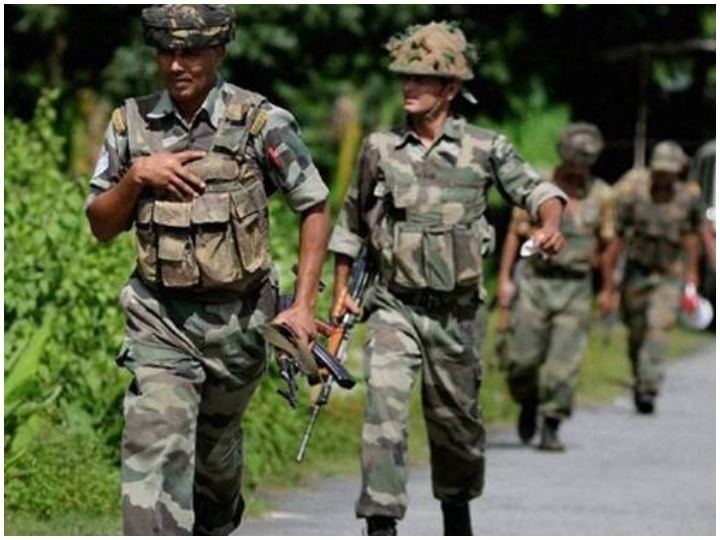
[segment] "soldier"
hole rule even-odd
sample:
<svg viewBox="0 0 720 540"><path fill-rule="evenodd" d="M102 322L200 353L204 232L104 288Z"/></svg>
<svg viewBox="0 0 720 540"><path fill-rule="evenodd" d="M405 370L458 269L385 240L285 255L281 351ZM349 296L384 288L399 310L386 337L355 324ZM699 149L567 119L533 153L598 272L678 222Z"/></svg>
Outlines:
<svg viewBox="0 0 720 540"><path fill-rule="evenodd" d="M141 11L146 42L157 49L157 64L166 89L150 96L130 99L114 111L92 181L86 210L94 235L104 243L135 225L138 264L120 298L128 321L124 345L117 361L134 375L125 398L125 425L122 446L124 532L130 535L228 534L239 525L245 504L241 495L242 458L241 419L266 367L267 347L262 327L276 316L277 284L269 254L268 190L281 190L288 205L301 216L299 268L295 303L275 319L291 326L305 344L313 339L316 293L329 230L327 191L299 135L293 115L269 103L264 97L225 82L217 72L235 30L233 9L223 5L157 5Z"/></svg>
<svg viewBox="0 0 720 540"><path fill-rule="evenodd" d="M330 242L336 256L334 298L344 295L352 262L366 246L380 273L365 302L369 325L365 351L367 399L362 437L362 489L355 508L358 518L366 518L368 535L396 535L396 521L402 519L407 507L407 425L411 390L419 375L422 382L422 399L430 446L434 496L441 501L446 535L472 535L468 502L481 494L484 480L484 429L477 403L481 377L480 353L486 321L485 293L482 282L483 257L493 248L494 230L485 218L488 189L495 183L510 203L525 207L542 222L534 237L542 249L555 254L565 242L559 229L564 196L560 190L540 180L502 135L473 126L451 112L452 100L462 92L462 82L472 79L472 51L456 23L437 22L411 27L389 41L390 71L401 75L406 123L394 130L371 133L363 143L355 177Z"/></svg>
<svg viewBox="0 0 720 540"><path fill-rule="evenodd" d="M664 363L667 349L668 333L676 321L684 284L698 285L699 235L704 225L699 189L696 183L684 183L680 181L688 164L688 159L681 147L674 141L664 141L657 144L652 151L649 169L633 169L621 178L616 187L618 202L616 223L618 236L611 247L613 259L624 248L627 261L621 287L621 315L628 329L628 349L634 379L633 390L636 409L640 414L651 414L664 377Z"/></svg>
<svg viewBox="0 0 720 540"><path fill-rule="evenodd" d="M524 443L530 443L536 431L538 410L542 419L540 450L561 451L565 449L558 435L560 423L571 415L580 365L586 346L591 314L593 260L598 248L603 255L614 235L613 191L605 182L591 175L591 168L602 151L603 141L599 128L589 123L572 123L565 129L558 143L558 152L561 162L550 175L549 181L561 188L569 197L561 225L567 244L561 253L551 257L534 255L521 265L508 345L508 384L512 398L522 406L518 422L519 436ZM499 275L499 305L507 308L515 292L512 275L521 241L531 236L537 224L524 210L516 209L504 244ZM602 289L598 299L601 312L608 315L612 307L613 289L613 270L607 257L602 259Z"/></svg>

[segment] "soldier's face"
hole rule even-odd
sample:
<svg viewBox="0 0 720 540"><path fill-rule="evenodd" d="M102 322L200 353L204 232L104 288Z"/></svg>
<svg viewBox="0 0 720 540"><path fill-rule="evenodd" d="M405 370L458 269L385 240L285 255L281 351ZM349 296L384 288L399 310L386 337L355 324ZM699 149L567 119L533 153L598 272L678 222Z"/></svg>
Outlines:
<svg viewBox="0 0 720 540"><path fill-rule="evenodd" d="M199 108L212 87L214 83L217 71L224 57L225 51L223 47L214 48L170 50L159 50L157 54L157 61L164 84L176 104L185 111L194 112L193 108Z"/></svg>
<svg viewBox="0 0 720 540"><path fill-rule="evenodd" d="M454 81L431 76L421 76L407 75L403 77L402 86L404 101L404 109L407 114L414 115L424 115L436 108L439 100L445 105L449 106L452 100L457 94L459 90L459 85Z"/></svg>
<svg viewBox="0 0 720 540"><path fill-rule="evenodd" d="M651 178L653 183L657 185L663 186L667 186L671 185L679 179L679 175L676 173L667 171L653 170L651 173Z"/></svg>
<svg viewBox="0 0 720 540"><path fill-rule="evenodd" d="M563 179L570 182L576 182L580 183L584 182L589 175L590 171L589 167L569 162L563 162L556 173Z"/></svg>

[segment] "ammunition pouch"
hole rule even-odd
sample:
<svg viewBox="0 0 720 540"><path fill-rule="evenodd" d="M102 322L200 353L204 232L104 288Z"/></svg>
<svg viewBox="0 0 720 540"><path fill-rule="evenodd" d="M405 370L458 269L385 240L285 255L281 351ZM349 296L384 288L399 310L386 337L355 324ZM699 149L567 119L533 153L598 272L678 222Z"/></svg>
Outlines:
<svg viewBox="0 0 720 540"><path fill-rule="evenodd" d="M201 295L230 292L244 293L255 289L270 272L268 203L261 166L245 152L250 137L258 134L268 116L262 108L263 97L237 88L227 103L226 115L219 125L210 151L201 159L185 164L184 168L202 180L206 186L204 193L191 201L168 200L167 194L147 192L138 201L135 214L138 274L148 286ZM165 150L161 140L165 132L161 122L148 116L159 99L159 93L145 98L127 100L125 108L128 138L131 156L137 158Z"/></svg>
<svg viewBox="0 0 720 540"><path fill-rule="evenodd" d="M459 288L476 286L481 282L483 274L483 258L494 249L495 240L494 229L482 218L472 223L461 223L451 226L425 226L410 222L396 222L394 226L391 272L387 281L389 285L407 289L429 289L437 291L446 292Z"/></svg>
<svg viewBox="0 0 720 540"><path fill-rule="evenodd" d="M174 289L218 290L223 289L242 291L251 283L257 283L270 272L271 266L269 254L267 204L261 180L245 185L235 185L231 191L208 192L191 202L144 199L138 204L137 223L138 270L143 280L150 285Z"/></svg>

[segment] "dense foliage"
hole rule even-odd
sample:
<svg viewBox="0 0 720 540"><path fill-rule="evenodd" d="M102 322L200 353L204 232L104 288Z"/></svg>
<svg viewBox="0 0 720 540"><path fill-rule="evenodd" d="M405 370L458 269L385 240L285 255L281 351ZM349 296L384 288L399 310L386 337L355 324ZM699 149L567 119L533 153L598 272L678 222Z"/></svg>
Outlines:
<svg viewBox="0 0 720 540"><path fill-rule="evenodd" d="M340 144L343 140L353 148L351 131L358 128L361 134L399 119L393 77L388 77L383 43L409 23L456 18L481 52L475 79L468 84L480 101L480 112L497 122L525 116L527 99L539 86L550 104L569 104L572 117L597 122L613 141L599 166L615 172L631 165L629 154L638 106L639 45L674 44L680 48L648 58L649 137L683 139L691 148L714 135L715 54L699 49L689 41L715 37L715 5L481 5L471 4L356 5L238 4L238 37L230 47L223 71L231 81L268 95L274 101L291 109L298 117L324 175L332 182L343 182ZM92 163L109 110L127 96L150 92L157 87L152 50L143 45L139 20L140 5L50 5L18 4L5 7L5 107L11 113L28 119L43 86L61 89L62 120L68 133L73 132L70 165L78 169ZM627 54L614 57L609 53L625 50Z"/></svg>
<svg viewBox="0 0 720 540"><path fill-rule="evenodd" d="M42 481L47 488L39 490L57 501L56 511L69 510L61 505L68 497L47 490L60 485L40 476L33 478L30 465L49 441L64 441L63 451L85 457L76 463L76 472L89 464L89 472L94 461L86 459L91 451L99 461L112 455L108 447L119 440L121 400L124 383L113 361L121 343L123 323L117 300L119 291L132 265L132 253L127 238L104 248L92 239L84 215L85 181L69 178L64 171L65 162L63 140L54 131L55 110L54 93L48 93L40 101L35 118L27 124L16 120L7 120L5 126L4 226L5 230L4 302L5 360L5 464L6 504L21 504L26 499L17 496L13 488L23 489ZM55 465L61 468L74 458L70 456ZM47 508L40 504L36 510L46 512Z"/></svg>

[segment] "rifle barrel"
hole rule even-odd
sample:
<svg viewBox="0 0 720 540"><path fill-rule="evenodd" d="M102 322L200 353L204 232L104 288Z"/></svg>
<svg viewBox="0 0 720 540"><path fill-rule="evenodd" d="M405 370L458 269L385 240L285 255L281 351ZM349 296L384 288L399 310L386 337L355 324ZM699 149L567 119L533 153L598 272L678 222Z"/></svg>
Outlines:
<svg viewBox="0 0 720 540"><path fill-rule="evenodd" d="M300 447L296 456L296 462L300 463L304 459L308 444L321 407L318 403L313 408L311 417L305 429L301 443Z"/></svg>

